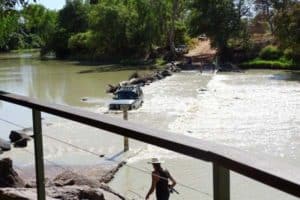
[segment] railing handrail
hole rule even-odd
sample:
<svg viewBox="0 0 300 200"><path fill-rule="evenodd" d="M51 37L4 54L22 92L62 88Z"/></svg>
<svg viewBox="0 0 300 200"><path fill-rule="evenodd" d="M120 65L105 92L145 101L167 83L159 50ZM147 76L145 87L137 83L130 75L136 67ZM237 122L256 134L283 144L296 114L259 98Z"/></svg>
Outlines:
<svg viewBox="0 0 300 200"><path fill-rule="evenodd" d="M295 196L300 197L300 169L292 165L272 159L266 156L256 155L231 147L202 140L187 136L160 130L154 129L135 123L122 120L99 114L67 106L50 103L42 103L35 99L15 94L0 91L0 100L12 103L51 114L107 131L134 139L179 153L192 157L217 164L250 178L288 193Z"/></svg>

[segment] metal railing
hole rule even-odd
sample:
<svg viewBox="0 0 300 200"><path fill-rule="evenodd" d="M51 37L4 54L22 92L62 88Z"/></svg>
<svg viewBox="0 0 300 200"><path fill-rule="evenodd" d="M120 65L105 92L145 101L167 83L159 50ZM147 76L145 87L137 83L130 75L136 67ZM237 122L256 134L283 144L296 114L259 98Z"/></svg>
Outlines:
<svg viewBox="0 0 300 200"><path fill-rule="evenodd" d="M154 129L138 124L74 108L61 105L46 103L42 103L37 100L23 96L9 93L1 91L0 94L0 100L26 107L32 109L33 117L34 146L35 150L36 176L38 196L39 200L45 200L44 169L43 148L41 118L41 112L50 114L61 117L123 136L134 139L179 153L198 159L213 163L213 194L214 200L230 200L230 170L275 188L279 190L300 198L300 169L286 163L275 160L268 157L253 155L249 153L230 147L224 145L216 144L187 136Z"/></svg>

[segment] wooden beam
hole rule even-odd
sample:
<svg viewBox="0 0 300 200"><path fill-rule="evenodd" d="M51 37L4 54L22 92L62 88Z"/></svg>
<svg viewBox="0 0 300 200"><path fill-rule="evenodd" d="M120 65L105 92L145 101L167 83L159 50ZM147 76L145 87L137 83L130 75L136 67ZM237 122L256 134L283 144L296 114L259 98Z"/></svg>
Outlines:
<svg viewBox="0 0 300 200"><path fill-rule="evenodd" d="M44 167L43 148L42 127L41 120L41 112L38 110L33 109L32 113L33 115L33 126L34 140L35 160L36 179L37 187L37 192L38 200L45 200L46 198L45 188L44 171Z"/></svg>
<svg viewBox="0 0 300 200"><path fill-rule="evenodd" d="M129 105L121 105L121 108L123 112L123 119L127 121L128 121L128 113ZM129 141L128 137L124 137L124 152L128 151L129 149Z"/></svg>

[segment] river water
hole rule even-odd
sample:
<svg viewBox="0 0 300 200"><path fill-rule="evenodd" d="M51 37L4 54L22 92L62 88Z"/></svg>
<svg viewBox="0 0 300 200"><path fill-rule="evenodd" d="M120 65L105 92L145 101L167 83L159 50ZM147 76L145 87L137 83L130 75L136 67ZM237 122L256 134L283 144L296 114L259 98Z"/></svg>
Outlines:
<svg viewBox="0 0 300 200"><path fill-rule="evenodd" d="M300 73L293 71L250 70L243 73L228 73L224 74L200 73L196 71L178 73L164 80L156 82L143 88L145 96L145 102L140 109L129 113L129 120L160 129L190 136L226 145L256 154L264 154L272 158L300 167L300 100ZM112 97L104 92L108 83L116 83L127 78L134 70L117 70L105 72L100 71L98 66L81 65L73 62L51 61L41 61L25 55L21 58L9 57L0 57L0 89L6 91L37 98L42 101L63 104L98 113L120 118L122 113L107 113L107 104ZM212 173L211 164L190 158L153 146L130 140L130 152L126 155L120 155L117 160L129 155L128 165L122 168L110 184L112 188L132 199L142 199L149 189L151 178L147 172L151 172L151 165L147 164L147 160L153 157L158 157L165 161L164 165L179 183L176 187L180 194L173 194L171 199L212 199ZM43 131L45 135L49 135L71 143L99 154L104 154L109 157L115 157L122 149L123 138L112 134L49 115L43 114ZM231 171L231 199L253 199L292 200L296 198L239 175ZM91 165L103 163L103 159L54 141L48 138L44 138L45 159L63 165ZM25 127L32 127L30 110L6 103L0 101L0 118L10 121ZM8 156L12 157L16 165L21 168L32 165L34 157L21 149L14 149L10 152L6 153L0 157ZM0 137L7 138L11 129L20 129L14 125L0 121ZM32 152L32 141L27 149ZM87 97L86 102L80 100Z"/></svg>

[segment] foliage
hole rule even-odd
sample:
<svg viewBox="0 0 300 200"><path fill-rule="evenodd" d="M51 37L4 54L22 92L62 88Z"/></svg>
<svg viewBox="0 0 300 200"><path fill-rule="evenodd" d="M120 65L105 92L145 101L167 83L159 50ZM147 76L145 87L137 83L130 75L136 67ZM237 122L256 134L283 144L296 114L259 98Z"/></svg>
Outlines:
<svg viewBox="0 0 300 200"><path fill-rule="evenodd" d="M9 14L5 15L7 16L2 16L0 19L0 50L5 50L9 49L9 47L8 43L10 39L10 38L13 34L15 32L18 30L18 15L17 13L13 11L9 11Z"/></svg>
<svg viewBox="0 0 300 200"><path fill-rule="evenodd" d="M268 45L270 46L267 46L262 49L261 50L259 54L259 56L261 59L268 60L276 60L280 58L283 54L283 52L282 51L278 49L278 47L272 45Z"/></svg>
<svg viewBox="0 0 300 200"><path fill-rule="evenodd" d="M76 34L71 36L68 41L68 47L74 55L79 54L89 53L89 50L90 52L92 46L94 46L93 43L93 36L91 31L87 31L89 32L79 33Z"/></svg>
<svg viewBox="0 0 300 200"><path fill-rule="evenodd" d="M287 48L293 51L293 55L291 54L290 54L295 61L300 62L300 2L292 4L288 7L288 12L279 12L275 19L276 25L276 31L275 35L276 35L282 47Z"/></svg>
<svg viewBox="0 0 300 200"><path fill-rule="evenodd" d="M43 56L50 52L54 52L57 58L66 58L70 53L70 51L68 47L68 41L70 37L70 33L68 33L65 29L61 28L58 28L52 35L51 37L42 48L41 51L41 55Z"/></svg>
<svg viewBox="0 0 300 200"><path fill-rule="evenodd" d="M232 38L238 34L241 28L241 5L237 8L234 0L192 0L190 5L191 9L190 22L190 33L195 36L205 33L211 40L213 45L218 48L221 56L223 55L223 60L226 55L226 51L228 44L228 39Z"/></svg>
<svg viewBox="0 0 300 200"><path fill-rule="evenodd" d="M71 1L66 1L66 5L58 12L57 21L55 25L55 30L50 34L45 43L45 44L42 48L41 52L42 56L50 52L54 52L58 58L65 58L69 56L71 51L68 47L69 40L71 36L76 34L82 32L86 31L88 27L88 16L89 6L81 0L69 0Z"/></svg>
<svg viewBox="0 0 300 200"><path fill-rule="evenodd" d="M59 27L64 29L69 33L74 33L83 32L87 30L88 26L88 15L89 5L84 3L83 0L69 0L65 2L67 3L66 4L58 13L58 25Z"/></svg>
<svg viewBox="0 0 300 200"><path fill-rule="evenodd" d="M292 50L292 48L289 48L285 49L284 53L284 57L287 59L292 60L299 64L300 62L300 47L297 48L299 49L295 49L295 46Z"/></svg>
<svg viewBox="0 0 300 200"><path fill-rule="evenodd" d="M281 59L279 60L268 60L254 59L254 60L246 62L241 64L240 67L245 68L249 68L266 69L296 69L296 67L295 63L290 60Z"/></svg>
<svg viewBox="0 0 300 200"><path fill-rule="evenodd" d="M47 10L44 6L36 4L30 4L30 5L24 8L22 12L22 16L24 20L24 31L27 33L34 34L38 37L40 37L40 42L39 46L43 45L49 38L50 37L53 32L54 34L56 23L56 12L49 10Z"/></svg>

